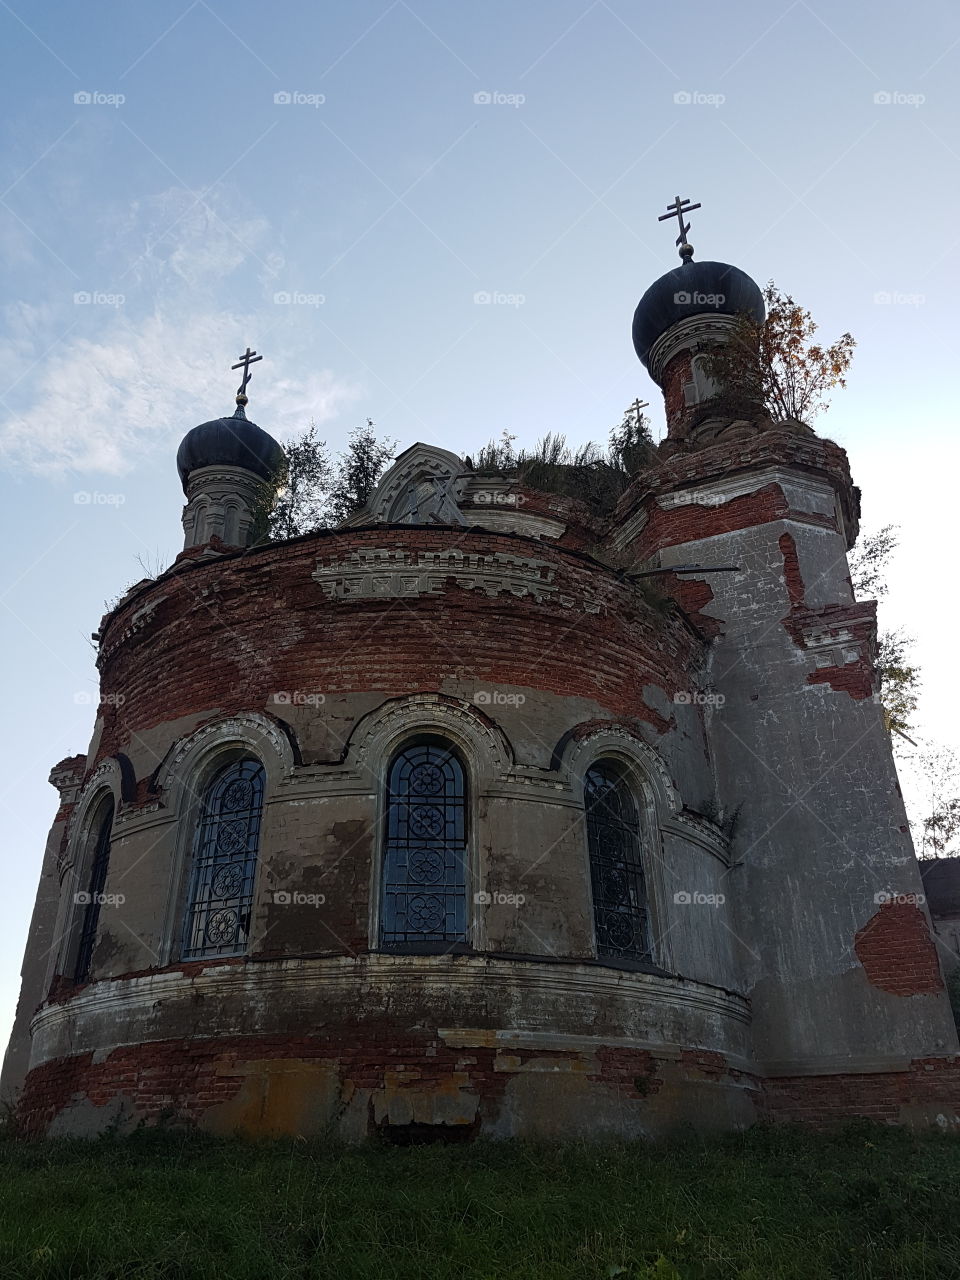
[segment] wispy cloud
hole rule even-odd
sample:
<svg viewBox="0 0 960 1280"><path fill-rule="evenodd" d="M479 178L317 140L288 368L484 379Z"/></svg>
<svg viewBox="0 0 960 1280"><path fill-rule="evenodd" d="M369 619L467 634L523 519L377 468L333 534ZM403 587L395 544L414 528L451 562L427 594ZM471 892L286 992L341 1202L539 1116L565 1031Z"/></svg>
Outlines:
<svg viewBox="0 0 960 1280"><path fill-rule="evenodd" d="M163 192L138 200L110 222L103 250L99 256L110 279L121 281L127 288L142 287L168 292L214 286L245 266L251 277L266 285L282 267L284 261L268 221L260 216L246 216L225 198L172 187Z"/></svg>
<svg viewBox="0 0 960 1280"><path fill-rule="evenodd" d="M255 300L272 296L274 272L284 263L265 220L217 209L188 191L170 190L139 201L103 223L102 279L83 280L82 301L60 295L40 305L17 301L5 309L0 340L0 458L9 467L54 476L69 471L119 473L129 471L158 448L169 449L196 422L233 412L233 379L226 362L250 342L259 343L278 319L272 304L265 320ZM256 377L253 418L280 437L313 421L327 422L359 394L330 369L299 374L292 353L271 363L269 376ZM232 277L243 267L250 275L242 292ZM253 295L254 305L236 305L239 293Z"/></svg>
<svg viewBox="0 0 960 1280"><path fill-rule="evenodd" d="M214 374L223 367L224 352L241 350L253 329L251 318L217 313L177 319L157 314L138 324L118 317L99 341L77 336L60 344L43 363L28 406L18 413L6 412L0 428L0 449L7 465L55 475L68 471L127 472L158 446L168 447L201 419L232 413L232 385ZM256 418L262 426L281 436L313 419L321 423L335 416L355 395L354 389L338 380L332 372L320 371L305 378L282 374L263 380L256 399Z"/></svg>

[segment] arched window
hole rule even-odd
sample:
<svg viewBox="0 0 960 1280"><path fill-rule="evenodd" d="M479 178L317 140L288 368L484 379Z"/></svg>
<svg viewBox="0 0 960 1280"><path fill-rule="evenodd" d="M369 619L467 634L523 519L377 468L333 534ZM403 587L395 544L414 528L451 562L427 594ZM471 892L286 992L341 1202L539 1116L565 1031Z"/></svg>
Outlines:
<svg viewBox="0 0 960 1280"><path fill-rule="evenodd" d="M75 902L83 908L79 920L79 932L74 969L74 979L78 984L88 981L93 952L97 936L98 925L109 863L112 826L114 815L114 801L112 795L102 803L97 812L92 828L92 855L88 860L87 889L77 894Z"/></svg>
<svg viewBox="0 0 960 1280"><path fill-rule="evenodd" d="M641 855L641 835L636 803L628 782L616 766L604 761L588 771L585 782L585 806L597 950L598 956L643 960L651 960L649 936L648 905Z"/></svg>
<svg viewBox="0 0 960 1280"><path fill-rule="evenodd" d="M182 953L184 959L243 954L249 938L265 778L264 768L258 760L245 757L217 773L206 789L195 836Z"/></svg>
<svg viewBox="0 0 960 1280"><path fill-rule="evenodd" d="M389 768L381 908L381 945L385 950L442 951L467 939L466 904L466 801L464 771L458 760L441 741L427 740L400 751Z"/></svg>
<svg viewBox="0 0 960 1280"><path fill-rule="evenodd" d="M704 355L697 355L692 358L690 379L683 387L685 402L687 406L704 404L716 395L719 388L717 382L706 372Z"/></svg>

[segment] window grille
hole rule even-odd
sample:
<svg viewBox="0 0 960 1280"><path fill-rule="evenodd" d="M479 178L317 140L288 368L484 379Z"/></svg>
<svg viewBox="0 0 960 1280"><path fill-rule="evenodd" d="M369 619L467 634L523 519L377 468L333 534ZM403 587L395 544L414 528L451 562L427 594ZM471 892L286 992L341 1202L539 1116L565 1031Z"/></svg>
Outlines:
<svg viewBox="0 0 960 1280"><path fill-rule="evenodd" d="M265 778L263 766L255 759L241 759L216 775L207 789L196 831L182 955L184 959L243 954L249 939Z"/></svg>
<svg viewBox="0 0 960 1280"><path fill-rule="evenodd" d="M381 946L387 950L444 950L467 939L466 900L466 801L464 771L456 757L442 744L430 742L410 746L395 757L389 769L381 919Z"/></svg>
<svg viewBox="0 0 960 1280"><path fill-rule="evenodd" d="M651 961L648 905L641 853L641 835L636 803L626 779L609 766L601 764L588 771L585 783L585 807L597 950L598 956Z"/></svg>
<svg viewBox="0 0 960 1280"><path fill-rule="evenodd" d="M94 948L96 943L99 919L109 863L114 805L112 796L106 804L98 825L95 845L89 873L88 888L80 899L83 907L80 923L79 938L74 973L75 982L81 983L88 981Z"/></svg>

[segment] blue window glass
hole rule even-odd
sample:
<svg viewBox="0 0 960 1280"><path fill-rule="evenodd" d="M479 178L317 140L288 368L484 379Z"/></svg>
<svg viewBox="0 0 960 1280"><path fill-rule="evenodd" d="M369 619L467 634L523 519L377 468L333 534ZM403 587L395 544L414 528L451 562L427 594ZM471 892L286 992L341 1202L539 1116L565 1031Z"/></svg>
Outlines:
<svg viewBox="0 0 960 1280"><path fill-rule="evenodd" d="M206 790L195 838L182 955L184 959L243 954L249 939L265 779L263 766L255 759L241 759L216 775Z"/></svg>
<svg viewBox="0 0 960 1280"><path fill-rule="evenodd" d="M95 827L95 843L89 869L86 891L77 897L83 908L79 923L79 938L74 971L74 980L79 983L88 981L93 952L96 942L100 912L109 863L112 827L114 815L114 802L112 796L97 816Z"/></svg>
<svg viewBox="0 0 960 1280"><path fill-rule="evenodd" d="M395 757L389 769L381 921L381 945L385 950L440 951L467 939L466 898L466 800L464 770L444 744L431 741L410 746Z"/></svg>
<svg viewBox="0 0 960 1280"><path fill-rule="evenodd" d="M649 961L651 957L648 904L642 863L640 826L635 800L627 780L613 767L602 764L589 769L585 782L585 807L597 950L598 956Z"/></svg>

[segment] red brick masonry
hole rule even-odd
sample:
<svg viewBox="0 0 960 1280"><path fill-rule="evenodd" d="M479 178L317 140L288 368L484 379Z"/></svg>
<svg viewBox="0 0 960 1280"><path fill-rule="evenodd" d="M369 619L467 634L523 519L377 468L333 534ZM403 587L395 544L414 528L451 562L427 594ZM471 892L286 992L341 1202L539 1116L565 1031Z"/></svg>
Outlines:
<svg viewBox="0 0 960 1280"><path fill-rule="evenodd" d="M249 1075L248 1063L272 1059L336 1063L342 1100L346 1101L358 1090L383 1090L390 1073L394 1087L408 1087L421 1091L453 1082L496 1107L509 1081L528 1059L556 1058L560 1069L579 1056L573 1053L483 1046L457 1049L430 1035L399 1037L396 1031L350 1028L334 1038L257 1037L210 1040L171 1040L116 1049L96 1064L90 1053L51 1062L31 1072L18 1110L23 1132L41 1136L57 1114L80 1098L102 1107L121 1094L128 1098L137 1117L149 1124L162 1120L190 1124L201 1122L207 1110L235 1099ZM824 1127L858 1118L894 1123L916 1122L960 1129L960 1057L918 1059L896 1072L786 1077L759 1080L730 1068L722 1054L696 1049L682 1050L679 1064L667 1062L646 1051L601 1046L587 1079L600 1090L614 1091L621 1105L661 1110L680 1082L748 1087L755 1095L758 1119ZM506 1052L514 1062L509 1070L497 1061Z"/></svg>
<svg viewBox="0 0 960 1280"><path fill-rule="evenodd" d="M906 996L937 993L944 988L937 951L925 916L919 906L908 902L890 902L883 905L855 936L855 950L870 982L880 989L895 995Z"/></svg>

